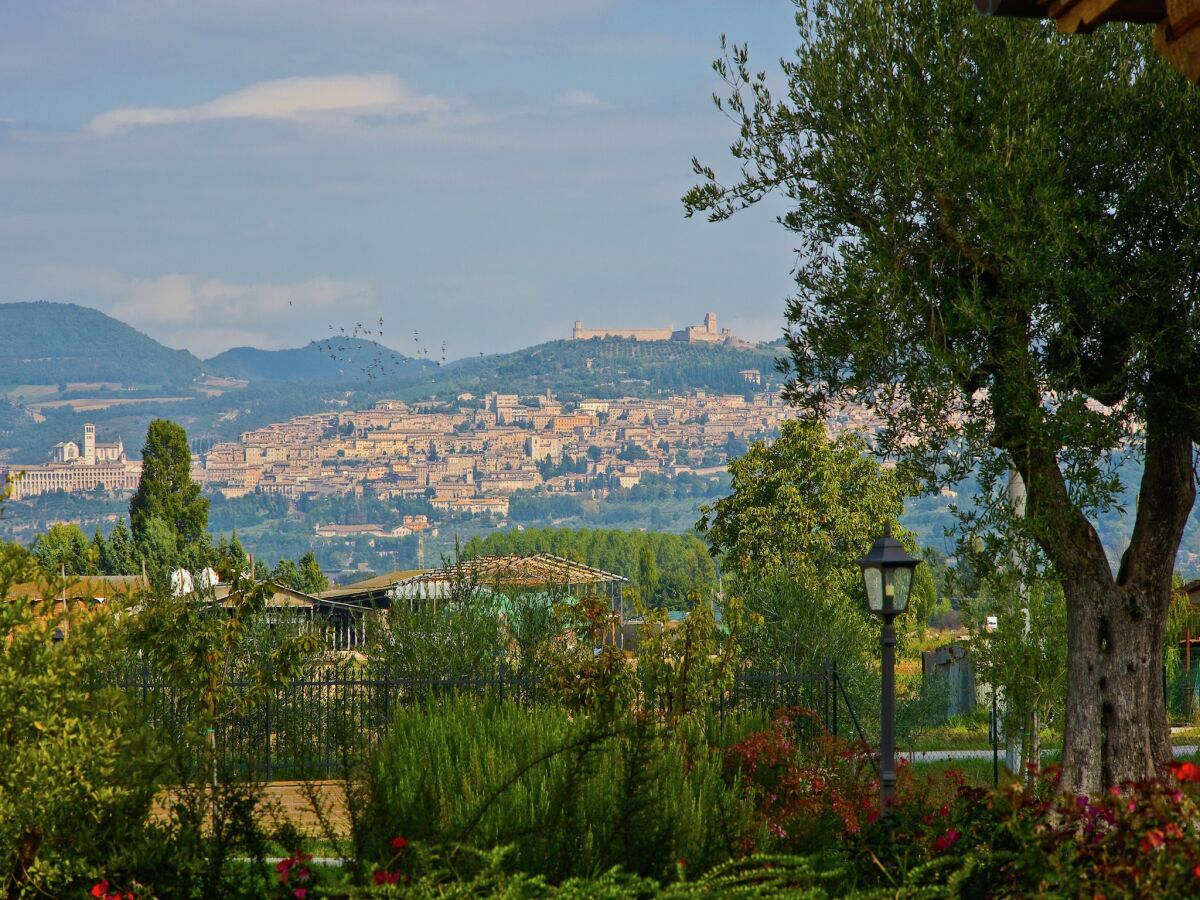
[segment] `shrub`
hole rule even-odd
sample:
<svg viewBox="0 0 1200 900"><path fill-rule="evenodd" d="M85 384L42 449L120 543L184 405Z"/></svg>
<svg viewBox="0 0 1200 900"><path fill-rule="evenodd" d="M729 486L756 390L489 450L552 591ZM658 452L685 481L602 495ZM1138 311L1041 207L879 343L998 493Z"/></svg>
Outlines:
<svg viewBox="0 0 1200 900"><path fill-rule="evenodd" d="M639 875L670 879L681 856L702 871L728 859L750 843L751 805L737 784L726 782L720 754L691 739L688 724L669 732L652 716L618 719L571 718L565 711L544 708L522 709L510 704L453 699L397 712L392 730L372 762L367 778L367 802L355 825L360 859L389 859L391 837L400 835L452 851L458 845L481 850L513 843L505 867L558 881L619 866Z"/></svg>

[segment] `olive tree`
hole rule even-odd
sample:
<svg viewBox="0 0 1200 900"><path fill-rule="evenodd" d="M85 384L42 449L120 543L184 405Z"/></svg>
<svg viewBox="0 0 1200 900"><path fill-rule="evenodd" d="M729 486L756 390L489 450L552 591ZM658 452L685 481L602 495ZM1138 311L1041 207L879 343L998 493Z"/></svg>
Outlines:
<svg viewBox="0 0 1200 900"><path fill-rule="evenodd" d="M1200 254L1200 96L1149 51L1150 33L1114 25L1084 40L1065 40L1045 23L991 22L960 0L900 0L884 4L796 0L800 49L782 64L783 93L750 66L747 48L733 46L715 66L730 90L718 103L740 130L732 148L739 172L731 184L697 162L701 182L684 197L687 211L719 220L772 194L788 203L779 222L798 237L797 294L788 304L789 399L816 418L843 401L865 405L880 419L879 446L904 461L929 490L976 472L983 486L977 530L1027 538L1064 588L1068 620L1068 674L1062 788L1086 792L1162 773L1171 753L1163 709L1160 650L1175 555L1194 497L1194 440L1200 436L1197 295ZM1133 532L1118 567L1109 562L1091 520L1117 502L1115 467L1123 453L1137 453L1143 465ZM993 489L1009 467L1021 475L1029 493L1026 518L1005 517L1002 493Z"/></svg>

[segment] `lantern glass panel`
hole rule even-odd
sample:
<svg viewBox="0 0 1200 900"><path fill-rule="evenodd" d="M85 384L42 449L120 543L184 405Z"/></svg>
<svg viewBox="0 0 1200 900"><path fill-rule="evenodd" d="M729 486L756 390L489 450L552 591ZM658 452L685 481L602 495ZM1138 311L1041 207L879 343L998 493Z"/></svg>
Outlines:
<svg viewBox="0 0 1200 900"><path fill-rule="evenodd" d="M898 567L891 572L894 582L894 597L892 602L893 608L899 613L906 609L910 593L913 573L910 567Z"/></svg>
<svg viewBox="0 0 1200 900"><path fill-rule="evenodd" d="M883 571L877 566L863 566L863 575L870 609L875 612L880 612L883 608L884 584Z"/></svg>

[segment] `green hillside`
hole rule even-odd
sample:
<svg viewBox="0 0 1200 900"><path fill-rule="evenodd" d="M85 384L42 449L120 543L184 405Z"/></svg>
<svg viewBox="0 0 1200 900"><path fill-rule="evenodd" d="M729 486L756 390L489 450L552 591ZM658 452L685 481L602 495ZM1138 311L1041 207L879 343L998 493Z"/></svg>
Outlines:
<svg viewBox="0 0 1200 900"><path fill-rule="evenodd" d="M342 338L337 341L313 341L304 347L280 350L263 350L251 347L233 348L203 362L208 372L254 381L294 381L351 384L382 378L405 380L421 378L433 365L405 357L378 343L364 339Z"/></svg>
<svg viewBox="0 0 1200 900"><path fill-rule="evenodd" d="M761 348L743 349L679 342L640 342L628 339L609 338L580 341L570 340L553 341L511 353L456 361L443 369L439 379L463 390L482 389L524 394L543 393L548 387L561 394L577 393L600 397L651 395L703 389L718 393L742 393L749 385L741 373L745 370L757 370L765 384L776 379L774 361L777 352Z"/></svg>
<svg viewBox="0 0 1200 900"><path fill-rule="evenodd" d="M178 387L188 385L202 372L201 361L187 351L169 349L136 329L96 310L72 304L39 301L0 303L0 387L23 385L54 385L78 382L104 382L131 386Z"/></svg>

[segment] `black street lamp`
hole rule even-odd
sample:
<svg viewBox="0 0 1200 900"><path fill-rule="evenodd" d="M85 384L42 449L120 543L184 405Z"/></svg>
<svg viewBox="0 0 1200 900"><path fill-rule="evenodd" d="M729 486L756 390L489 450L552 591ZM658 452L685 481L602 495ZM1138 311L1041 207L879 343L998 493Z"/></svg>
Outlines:
<svg viewBox="0 0 1200 900"><path fill-rule="evenodd" d="M898 540L892 539L888 523L883 534L860 561L870 610L884 620L881 635L881 731L880 746L881 768L881 811L883 816L890 817L895 799L896 780L894 723L895 719L895 641L894 617L907 609L914 571L920 561L908 555Z"/></svg>

